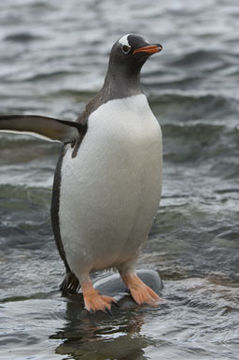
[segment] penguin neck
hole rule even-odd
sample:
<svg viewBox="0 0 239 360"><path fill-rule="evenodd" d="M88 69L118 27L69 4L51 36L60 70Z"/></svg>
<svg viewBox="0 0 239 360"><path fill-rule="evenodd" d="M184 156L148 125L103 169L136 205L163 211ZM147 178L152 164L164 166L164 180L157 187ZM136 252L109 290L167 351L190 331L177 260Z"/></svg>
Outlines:
<svg viewBox="0 0 239 360"><path fill-rule="evenodd" d="M102 90L105 95L108 99L117 99L137 95L142 93L142 90L140 82L140 71L125 71L118 68L114 69L110 66L109 67L106 76L104 84Z"/></svg>

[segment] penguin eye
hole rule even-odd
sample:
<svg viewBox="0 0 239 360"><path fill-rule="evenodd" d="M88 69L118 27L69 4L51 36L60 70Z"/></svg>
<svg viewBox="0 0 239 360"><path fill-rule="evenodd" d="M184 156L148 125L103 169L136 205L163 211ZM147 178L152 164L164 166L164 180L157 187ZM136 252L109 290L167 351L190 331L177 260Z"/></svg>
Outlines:
<svg viewBox="0 0 239 360"><path fill-rule="evenodd" d="M122 48L122 50L124 54L128 54L130 51L131 50L131 46L125 45L123 45Z"/></svg>

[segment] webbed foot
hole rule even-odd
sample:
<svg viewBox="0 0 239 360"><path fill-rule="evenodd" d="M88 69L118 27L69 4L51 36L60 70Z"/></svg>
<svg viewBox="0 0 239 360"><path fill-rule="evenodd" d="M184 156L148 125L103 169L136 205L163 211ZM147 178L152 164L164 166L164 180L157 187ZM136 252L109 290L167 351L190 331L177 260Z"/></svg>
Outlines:
<svg viewBox="0 0 239 360"><path fill-rule="evenodd" d="M137 304L141 305L142 304L147 304L155 306L159 305L160 301L163 300L134 273L132 274L123 275L122 278L126 285L130 291L131 295Z"/></svg>
<svg viewBox="0 0 239 360"><path fill-rule="evenodd" d="M110 313L111 307L111 303L116 303L116 301L113 297L102 295L98 291L94 289L91 282L87 282L87 283L82 284L82 290L84 299L85 309L91 312L101 311L105 312Z"/></svg>

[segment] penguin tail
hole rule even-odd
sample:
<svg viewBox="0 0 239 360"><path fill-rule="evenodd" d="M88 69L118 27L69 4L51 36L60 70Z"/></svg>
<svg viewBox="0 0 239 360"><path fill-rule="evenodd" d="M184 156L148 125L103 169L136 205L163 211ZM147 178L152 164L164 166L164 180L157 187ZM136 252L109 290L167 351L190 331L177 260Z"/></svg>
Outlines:
<svg viewBox="0 0 239 360"><path fill-rule="evenodd" d="M65 143L75 143L78 138L85 134L87 125L83 125L77 122L71 121L61 120L49 117L34 115L0 115L0 131L9 132L24 133L44 138L51 141L59 141Z"/></svg>
<svg viewBox="0 0 239 360"><path fill-rule="evenodd" d="M63 281L60 286L60 290L61 290L63 295L72 294L77 293L78 292L80 288L80 284L79 281L75 275L71 272L67 272L65 277Z"/></svg>

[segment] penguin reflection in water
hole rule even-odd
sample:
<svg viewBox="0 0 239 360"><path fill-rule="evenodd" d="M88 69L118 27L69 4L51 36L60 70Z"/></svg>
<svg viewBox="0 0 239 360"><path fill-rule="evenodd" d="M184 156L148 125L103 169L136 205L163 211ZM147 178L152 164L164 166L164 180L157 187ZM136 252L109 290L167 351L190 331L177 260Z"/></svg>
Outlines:
<svg viewBox="0 0 239 360"><path fill-rule="evenodd" d="M84 111L75 122L33 115L0 115L0 130L37 134L49 139L60 141L64 144L55 172L51 209L53 229L58 250L66 268L66 275L61 287L62 292L77 291L80 285L83 293L85 308L89 311L110 310L114 298L101 294L93 287L89 274L94 271L110 268L116 268L137 304L157 304L161 298L136 275L136 262L141 245L147 238L160 200L162 176L162 144L160 127L148 104L147 99L142 92L140 84L140 71L149 56L162 50L162 46L149 44L143 37L132 34L124 36L113 45L110 55L108 69L103 87L87 105Z"/></svg>

